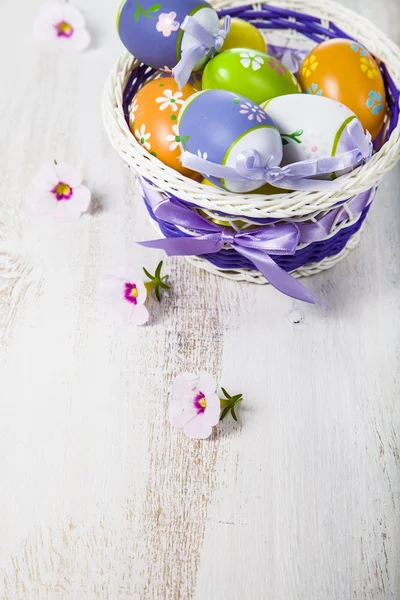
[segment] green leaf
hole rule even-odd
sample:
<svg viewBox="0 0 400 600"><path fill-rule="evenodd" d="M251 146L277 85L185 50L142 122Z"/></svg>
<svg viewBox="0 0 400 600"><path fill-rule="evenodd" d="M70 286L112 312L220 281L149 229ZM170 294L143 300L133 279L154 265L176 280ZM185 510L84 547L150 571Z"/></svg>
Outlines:
<svg viewBox="0 0 400 600"><path fill-rule="evenodd" d="M233 418L237 423L238 421L238 419L235 412L235 408L233 407L231 409L231 413Z"/></svg>
<svg viewBox="0 0 400 600"><path fill-rule="evenodd" d="M289 144L289 142L286 138L282 137L282 143L284 146Z"/></svg>
<svg viewBox="0 0 400 600"><path fill-rule="evenodd" d="M161 297L160 290L159 286L156 286L155 289L155 294L158 301L159 302L161 302Z"/></svg>
<svg viewBox="0 0 400 600"><path fill-rule="evenodd" d="M299 130L298 130L292 134L294 137L298 137L302 135L303 135L304 131L305 130L301 129Z"/></svg>
<svg viewBox="0 0 400 600"><path fill-rule="evenodd" d="M231 397L228 393L224 388L221 388L222 391L226 399L230 400L231 398Z"/></svg>
<svg viewBox="0 0 400 600"><path fill-rule="evenodd" d="M155 4L148 8L146 11L151 13L159 11L161 7L161 4Z"/></svg>
<svg viewBox="0 0 400 600"><path fill-rule="evenodd" d="M185 136L182 138L182 142L185 143L190 139L190 136Z"/></svg>
<svg viewBox="0 0 400 600"><path fill-rule="evenodd" d="M135 22L138 23L140 14L140 10L138 8L135 14Z"/></svg>
<svg viewBox="0 0 400 600"><path fill-rule="evenodd" d="M153 279L153 277L144 267L143 270L146 276L151 280Z"/></svg>
<svg viewBox="0 0 400 600"><path fill-rule="evenodd" d="M163 261L161 261L157 267L155 272L155 276L156 278L160 278L162 266L163 266Z"/></svg>
<svg viewBox="0 0 400 600"><path fill-rule="evenodd" d="M220 417L220 421L222 421L227 415L230 409L230 407L228 406L224 408L222 412Z"/></svg>

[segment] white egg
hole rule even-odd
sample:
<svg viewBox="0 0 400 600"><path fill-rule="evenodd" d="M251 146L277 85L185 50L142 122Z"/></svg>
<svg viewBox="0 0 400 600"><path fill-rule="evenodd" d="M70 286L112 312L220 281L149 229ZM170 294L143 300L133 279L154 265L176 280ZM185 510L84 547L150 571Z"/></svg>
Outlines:
<svg viewBox="0 0 400 600"><path fill-rule="evenodd" d="M283 166L310 159L318 159L330 157L352 150L355 146L353 139L349 136L346 127L353 119L358 119L353 112L341 103L322 96L303 94L295 94L277 97L260 105L275 123L281 135L283 146ZM344 173L339 171L337 175Z"/></svg>

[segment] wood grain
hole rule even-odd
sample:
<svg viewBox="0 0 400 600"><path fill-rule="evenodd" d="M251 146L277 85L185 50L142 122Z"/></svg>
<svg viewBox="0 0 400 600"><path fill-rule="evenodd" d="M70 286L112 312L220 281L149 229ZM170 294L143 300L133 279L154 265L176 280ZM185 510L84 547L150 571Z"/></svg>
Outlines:
<svg viewBox="0 0 400 600"><path fill-rule="evenodd" d="M181 259L165 260L175 289L167 302L151 305L152 325L131 332L108 325L96 300L97 281L122 259L151 269L162 256L137 247L133 241L154 235L130 174L109 145L102 127L99 105L103 83L121 48L114 31L115 3L75 0L87 15L94 37L94 48L80 56L54 56L32 45L31 28L41 0L0 2L0 47L2 59L0 202L0 596L1 600L397 600L400 596L399 318L400 170L396 168L383 182L359 248L335 269L307 280L308 287L331 306L331 311L303 305L281 296L273 289L226 281L196 270ZM229 391L245 393L239 425L226 420L207 442L191 442L167 424L170 383L179 371L209 369ZM77 223L60 225L33 213L26 188L41 163L55 158L83 167L86 183L94 192L94 209ZM344 3L374 21L400 44L398 1L348 0Z"/></svg>

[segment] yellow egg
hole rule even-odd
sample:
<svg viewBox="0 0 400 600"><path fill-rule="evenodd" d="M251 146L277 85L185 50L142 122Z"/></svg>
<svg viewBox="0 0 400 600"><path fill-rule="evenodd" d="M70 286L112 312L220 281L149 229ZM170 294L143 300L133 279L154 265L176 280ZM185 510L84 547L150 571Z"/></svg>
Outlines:
<svg viewBox="0 0 400 600"><path fill-rule="evenodd" d="M222 52L228 49L241 48L246 48L267 53L267 48L265 40L259 30L253 25L248 22L238 18L232 18L231 23L231 27L221 51Z"/></svg>

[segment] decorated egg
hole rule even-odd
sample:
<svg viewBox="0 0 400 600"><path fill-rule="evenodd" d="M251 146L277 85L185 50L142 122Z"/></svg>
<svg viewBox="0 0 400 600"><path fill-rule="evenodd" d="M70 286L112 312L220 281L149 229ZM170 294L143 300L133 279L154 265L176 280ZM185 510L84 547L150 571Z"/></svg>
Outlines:
<svg viewBox="0 0 400 600"><path fill-rule="evenodd" d="M376 61L364 47L353 41L345 39L333 39L324 42L315 47L304 60L300 72L300 81L303 91L311 95L322 95L342 103L354 112L361 122L365 129L371 133L373 140L377 136L383 124L386 110L386 96L383 78Z"/></svg>
<svg viewBox="0 0 400 600"><path fill-rule="evenodd" d="M190 97L181 110L179 117L179 130L183 146L186 151L210 162L236 168L239 155L249 149L258 151L264 163L271 159L270 166L278 166L282 158L282 144L280 136L273 122L259 106L245 97L225 90L206 90ZM202 172L203 177L219 187L235 192L247 192L259 188L261 182L249 180L236 181L210 176L206 172Z"/></svg>
<svg viewBox="0 0 400 600"><path fill-rule="evenodd" d="M163 77L149 82L137 93L130 107L130 128L139 143L151 154L172 168L189 177L197 178L198 174L183 167L179 159L181 154L181 141L178 128L178 115L185 101L196 92L195 88L187 83L180 91L174 79L170 77Z"/></svg>
<svg viewBox="0 0 400 600"><path fill-rule="evenodd" d="M222 47L222 51L234 48L246 48L266 53L267 51L266 43L260 31L252 24L244 20L237 18L232 18L230 30L226 39Z"/></svg>
<svg viewBox="0 0 400 600"><path fill-rule="evenodd" d="M142 62L158 69L166 68L173 69L180 60L182 55L190 51L198 42L191 34L182 30L181 25L187 16L191 16L213 35L220 30L219 18L215 10L204 0L164 0L160 3L153 0L124 0L120 8L117 18L117 28L122 42L129 51ZM194 70L202 67L206 63L206 58L199 61Z"/></svg>
<svg viewBox="0 0 400 600"><path fill-rule="evenodd" d="M357 119L356 115L348 108L342 104L325 97L305 94L297 94L279 97L262 104L263 108L274 121L281 135L283 146L283 157L282 166L312 159L321 159L334 156L346 152L355 148L355 143L345 127L352 121ZM329 174L323 178L330 178ZM360 125L362 135L362 126Z"/></svg>
<svg viewBox="0 0 400 600"><path fill-rule="evenodd" d="M204 70L203 79L203 89L221 89L244 95L254 102L260 104L269 99L286 94L292 94L301 92L298 82L289 70L275 58L265 53L244 48L237 48L224 51L208 62Z"/></svg>

